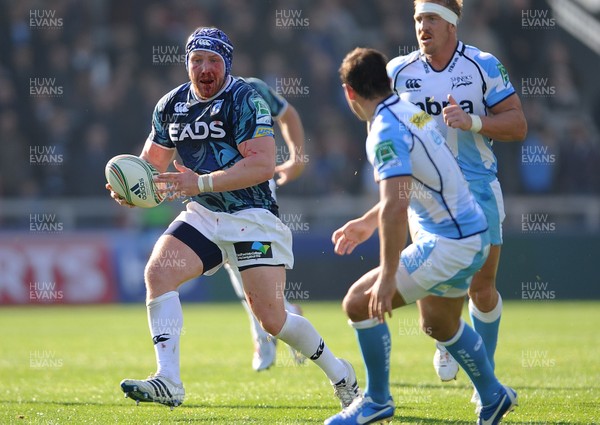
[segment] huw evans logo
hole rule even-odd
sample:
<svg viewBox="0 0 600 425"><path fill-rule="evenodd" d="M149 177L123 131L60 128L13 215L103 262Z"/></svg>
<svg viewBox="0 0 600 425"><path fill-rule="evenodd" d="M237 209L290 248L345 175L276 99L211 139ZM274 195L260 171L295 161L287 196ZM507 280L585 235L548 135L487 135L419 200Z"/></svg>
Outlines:
<svg viewBox="0 0 600 425"><path fill-rule="evenodd" d="M554 29L556 25L556 19L551 17L548 9L541 10L537 9L523 9L521 12L521 23L523 29Z"/></svg>
<svg viewBox="0 0 600 425"><path fill-rule="evenodd" d="M29 10L29 24L31 28L61 29L63 26L63 18L56 16L56 10L34 9Z"/></svg>
<svg viewBox="0 0 600 425"><path fill-rule="evenodd" d="M310 90L308 86L303 84L302 78L292 77L278 77L275 82L275 86L277 94L287 97L306 97L310 94Z"/></svg>
<svg viewBox="0 0 600 425"><path fill-rule="evenodd" d="M252 260L256 259L269 258L273 258L271 246L271 242L263 241L247 241L241 242L234 243L234 247L238 261Z"/></svg>
<svg viewBox="0 0 600 425"><path fill-rule="evenodd" d="M64 159L62 153L58 153L57 146L30 146L29 149L30 157L29 155L30 164L51 165L58 165L62 164Z"/></svg>
<svg viewBox="0 0 600 425"><path fill-rule="evenodd" d="M158 65L166 65L181 64L185 64L185 53L180 52L180 46L172 45L156 45L152 47L152 60L153 64Z"/></svg>
<svg viewBox="0 0 600 425"><path fill-rule="evenodd" d="M310 24L309 18L303 16L303 11L299 9L279 9L275 11L275 23L276 27L281 28L290 28L301 29L308 28Z"/></svg>
<svg viewBox="0 0 600 425"><path fill-rule="evenodd" d="M57 84L57 78L37 77L30 78L29 90L30 96L37 97L59 97L63 96L64 92L63 86Z"/></svg>

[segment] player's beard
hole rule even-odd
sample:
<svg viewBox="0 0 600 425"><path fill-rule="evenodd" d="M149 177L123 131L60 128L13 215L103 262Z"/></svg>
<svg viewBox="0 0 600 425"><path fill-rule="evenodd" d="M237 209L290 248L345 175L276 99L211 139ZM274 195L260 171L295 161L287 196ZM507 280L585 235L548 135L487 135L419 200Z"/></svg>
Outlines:
<svg viewBox="0 0 600 425"><path fill-rule="evenodd" d="M207 76L203 75L196 78L192 80L192 84L196 93L200 98L204 99L208 99L216 95L223 86L225 80L224 77L218 77L214 75Z"/></svg>

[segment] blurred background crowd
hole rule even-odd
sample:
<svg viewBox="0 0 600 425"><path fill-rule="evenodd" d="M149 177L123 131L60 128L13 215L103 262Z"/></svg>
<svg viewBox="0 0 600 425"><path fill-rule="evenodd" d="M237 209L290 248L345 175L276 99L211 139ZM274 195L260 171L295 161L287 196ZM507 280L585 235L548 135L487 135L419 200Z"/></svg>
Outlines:
<svg viewBox="0 0 600 425"><path fill-rule="evenodd" d="M384 52L389 58L418 49L412 19L412 2L393 0L262 1L193 0L3 1L0 22L0 196L4 198L39 198L107 196L104 186L104 165L109 158L120 153L139 153L148 134L152 110L162 95L187 80L184 62L184 44L189 33L199 26L218 26L228 34L234 44L233 74L263 78L298 108L306 129L307 168L302 178L283 189L286 194L302 196L342 194L358 195L367 190L372 178L364 157L365 125L354 119L345 103L336 70L345 54L356 46L372 46ZM525 144L495 144L502 185L506 194L600 194L600 87L596 75L600 67L599 56L555 24L550 6L544 1L516 0L467 0L459 28L459 39L494 54L504 64L523 103L530 130ZM547 15L535 25L524 25L523 11L546 11ZM535 163L523 161L523 152L530 147L544 155ZM30 157L43 152L54 155L52 164L41 164ZM288 156L282 147L278 152L280 162Z"/></svg>

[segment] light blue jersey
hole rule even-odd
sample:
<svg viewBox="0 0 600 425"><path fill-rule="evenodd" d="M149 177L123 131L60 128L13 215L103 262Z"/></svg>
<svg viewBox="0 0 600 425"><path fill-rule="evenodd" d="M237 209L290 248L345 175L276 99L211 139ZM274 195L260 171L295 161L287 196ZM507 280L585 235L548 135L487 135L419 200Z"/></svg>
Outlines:
<svg viewBox="0 0 600 425"><path fill-rule="evenodd" d="M387 65L388 74L392 80L393 89L402 99L413 103L435 118L468 181L480 179L493 180L497 172L497 161L492 149L493 141L484 135L447 127L443 120L442 109L449 104L447 97L449 93L467 113L484 116L488 114L488 110L515 93L504 66L492 55L459 41L454 55L446 67L440 71L434 71L419 50L407 55L394 58Z"/></svg>
<svg viewBox="0 0 600 425"><path fill-rule="evenodd" d="M429 233L451 239L460 239L475 235L486 231L488 226L484 214L469 190L467 182L433 118L411 103L401 100L395 95L391 95L377 106L366 143L367 158L374 167L376 181L382 180L398 176L412 176L411 190L409 207L419 227Z"/></svg>

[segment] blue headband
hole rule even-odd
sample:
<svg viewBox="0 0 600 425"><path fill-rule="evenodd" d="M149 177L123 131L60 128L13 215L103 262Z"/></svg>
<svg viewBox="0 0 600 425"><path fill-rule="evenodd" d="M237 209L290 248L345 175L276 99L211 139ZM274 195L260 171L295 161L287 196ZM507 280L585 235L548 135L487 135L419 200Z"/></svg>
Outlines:
<svg viewBox="0 0 600 425"><path fill-rule="evenodd" d="M189 37L186 44L186 70L188 67L189 56L193 51L202 50L210 51L219 55L223 60L225 67L225 78L229 75L231 69L233 50L233 45L225 33L217 28L208 28L200 28L193 32Z"/></svg>

